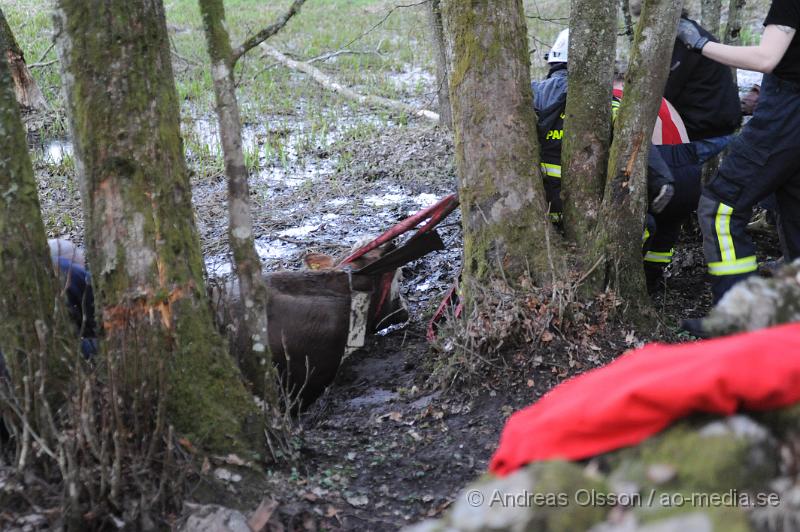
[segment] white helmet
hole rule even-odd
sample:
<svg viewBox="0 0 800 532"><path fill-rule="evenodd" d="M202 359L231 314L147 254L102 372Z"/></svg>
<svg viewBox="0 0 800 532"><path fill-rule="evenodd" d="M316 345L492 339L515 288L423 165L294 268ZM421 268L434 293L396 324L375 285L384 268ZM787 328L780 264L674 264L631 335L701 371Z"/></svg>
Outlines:
<svg viewBox="0 0 800 532"><path fill-rule="evenodd" d="M560 63L569 61L568 60L569 29L564 29L559 34L548 55L547 59L548 63Z"/></svg>

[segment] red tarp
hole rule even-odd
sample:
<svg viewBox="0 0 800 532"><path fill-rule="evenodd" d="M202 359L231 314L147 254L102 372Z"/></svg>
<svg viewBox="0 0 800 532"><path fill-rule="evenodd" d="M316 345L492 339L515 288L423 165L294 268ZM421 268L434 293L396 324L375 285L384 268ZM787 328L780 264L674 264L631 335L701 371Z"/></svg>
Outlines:
<svg viewBox="0 0 800 532"><path fill-rule="evenodd" d="M729 415L740 409L765 410L787 406L800 401L800 323L725 338L677 345L655 344L627 353L605 367L585 373L558 386L533 405L512 415L504 428L499 446L490 463L490 472L505 475L530 462L554 459L578 460L638 443L665 428L672 422L693 412L702 412Z"/></svg>

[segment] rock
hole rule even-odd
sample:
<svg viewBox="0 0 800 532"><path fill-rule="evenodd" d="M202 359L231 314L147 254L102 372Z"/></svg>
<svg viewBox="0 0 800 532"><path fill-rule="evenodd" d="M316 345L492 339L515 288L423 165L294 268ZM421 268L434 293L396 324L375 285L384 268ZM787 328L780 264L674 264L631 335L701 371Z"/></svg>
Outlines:
<svg viewBox="0 0 800 532"><path fill-rule="evenodd" d="M238 511L216 505L207 505L199 506L191 505L192 512L185 520L182 526L178 528L178 532L252 532L248 524L246 517Z"/></svg>
<svg viewBox="0 0 800 532"><path fill-rule="evenodd" d="M775 277L767 279L752 277L734 286L722 299L703 322L704 328L713 335L723 335L743 331L752 331L778 324L800 321L800 259L780 270Z"/></svg>
<svg viewBox="0 0 800 532"><path fill-rule="evenodd" d="M715 532L715 528L711 519L704 513L697 512L674 517L662 520L637 528L635 532Z"/></svg>
<svg viewBox="0 0 800 532"><path fill-rule="evenodd" d="M586 475L580 465L564 462L546 462L532 465L504 478L487 476L469 486L458 496L449 513L440 521L427 521L408 529L417 532L441 532L455 530L466 532L535 530L539 532L572 531L586 530L604 519L609 508L600 505L576 504L575 493L581 490L605 493L609 491L605 484Z"/></svg>
<svg viewBox="0 0 800 532"><path fill-rule="evenodd" d="M242 479L241 475L232 472L223 468L219 468L215 470L214 474L217 479L227 482L231 482L236 483L241 481Z"/></svg>
<svg viewBox="0 0 800 532"><path fill-rule="evenodd" d="M642 488L642 493L648 493L652 488L660 491L676 489L696 492L723 493L735 487L762 487L777 474L777 454L771 438L763 436L767 429L757 431L755 422L722 420L717 427L700 426L688 420L679 423L638 445L608 455L612 466L610 477L614 482L623 480L638 483ZM653 466L674 468L673 478L663 484L647 475ZM734 427L738 427L739 433L735 432Z"/></svg>

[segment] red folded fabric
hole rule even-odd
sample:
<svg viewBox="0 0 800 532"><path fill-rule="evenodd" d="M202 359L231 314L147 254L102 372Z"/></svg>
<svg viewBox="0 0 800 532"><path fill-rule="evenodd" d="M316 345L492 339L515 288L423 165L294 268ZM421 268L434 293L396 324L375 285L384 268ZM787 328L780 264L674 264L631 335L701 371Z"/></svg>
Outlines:
<svg viewBox="0 0 800 532"><path fill-rule="evenodd" d="M675 420L695 412L729 415L740 409L767 410L787 406L800 401L800 324L791 324L725 338L677 345L653 344L623 355L607 366L585 373L558 386L533 405L512 415L502 433L499 446L490 463L490 472L503 476L530 462L554 459L577 460L635 444L662 430Z"/></svg>

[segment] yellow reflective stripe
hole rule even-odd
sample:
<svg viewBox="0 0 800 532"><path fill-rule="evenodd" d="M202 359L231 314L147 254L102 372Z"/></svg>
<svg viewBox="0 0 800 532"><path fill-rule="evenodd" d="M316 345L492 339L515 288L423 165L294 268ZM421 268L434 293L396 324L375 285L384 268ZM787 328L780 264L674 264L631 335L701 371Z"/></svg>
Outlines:
<svg viewBox="0 0 800 532"><path fill-rule="evenodd" d="M711 275L718 276L732 275L749 273L757 270L757 263L756 256L750 256L744 258L731 261L724 261L709 263L708 266L708 270Z"/></svg>
<svg viewBox="0 0 800 532"><path fill-rule="evenodd" d="M651 236L648 228L645 228L644 231L642 239L642 243L644 244L650 237Z"/></svg>
<svg viewBox="0 0 800 532"><path fill-rule="evenodd" d="M551 222L556 223L557 223L561 222L562 218L562 213L558 212L552 212L548 214Z"/></svg>
<svg viewBox="0 0 800 532"><path fill-rule="evenodd" d="M561 178L561 167L560 165L545 163L541 163L541 168L545 175L552 177Z"/></svg>
<svg viewBox="0 0 800 532"><path fill-rule="evenodd" d="M733 240L730 231L730 225L731 215L733 208L720 202L715 219L715 226L720 252L721 262L731 263L737 261Z"/></svg>
<svg viewBox="0 0 800 532"><path fill-rule="evenodd" d="M645 256L644 261L648 262L657 263L664 263L668 264L671 263L674 252L674 250L670 250L669 252L660 252L648 251Z"/></svg>

